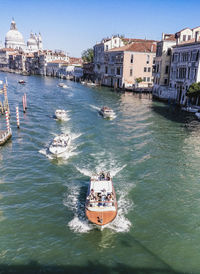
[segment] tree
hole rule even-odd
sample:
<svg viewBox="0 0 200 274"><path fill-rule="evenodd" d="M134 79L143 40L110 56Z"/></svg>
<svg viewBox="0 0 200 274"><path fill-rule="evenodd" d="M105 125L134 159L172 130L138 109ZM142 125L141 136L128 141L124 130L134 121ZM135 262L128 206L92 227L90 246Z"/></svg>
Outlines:
<svg viewBox="0 0 200 274"><path fill-rule="evenodd" d="M189 88L186 93L187 96L191 98L192 97L196 97L200 95L200 82L195 83L191 84Z"/></svg>
<svg viewBox="0 0 200 274"><path fill-rule="evenodd" d="M90 48L88 49L84 51L83 50L82 56L83 62L87 62L88 63L93 62L94 52L93 48Z"/></svg>
<svg viewBox="0 0 200 274"><path fill-rule="evenodd" d="M138 84L142 82L143 81L141 77L137 78L135 80Z"/></svg>

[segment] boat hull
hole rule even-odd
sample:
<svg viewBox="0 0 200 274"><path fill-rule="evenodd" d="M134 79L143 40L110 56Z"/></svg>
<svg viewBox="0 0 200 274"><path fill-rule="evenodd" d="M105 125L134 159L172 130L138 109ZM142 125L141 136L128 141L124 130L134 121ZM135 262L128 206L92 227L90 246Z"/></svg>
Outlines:
<svg viewBox="0 0 200 274"><path fill-rule="evenodd" d="M85 212L87 217L89 221L97 225L102 226L107 224L113 221L117 215L117 210L115 211L103 211L105 212L97 211L91 211L86 208Z"/></svg>

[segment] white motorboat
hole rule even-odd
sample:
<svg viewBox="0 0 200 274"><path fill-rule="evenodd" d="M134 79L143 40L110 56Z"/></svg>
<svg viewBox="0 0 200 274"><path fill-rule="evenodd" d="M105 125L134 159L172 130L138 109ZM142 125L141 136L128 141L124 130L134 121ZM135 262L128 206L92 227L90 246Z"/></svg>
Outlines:
<svg viewBox="0 0 200 274"><path fill-rule="evenodd" d="M23 84L27 83L26 82L25 80L19 80L18 83Z"/></svg>
<svg viewBox="0 0 200 274"><path fill-rule="evenodd" d="M88 82L86 83L87 85L92 87L97 86L97 84L92 82Z"/></svg>
<svg viewBox="0 0 200 274"><path fill-rule="evenodd" d="M90 182L88 189L85 207L86 218L87 217L89 221L100 226L107 224L114 220L117 214L117 203L116 196L112 181L110 174L110 173L101 172L101 173L95 175L91 177Z"/></svg>
<svg viewBox="0 0 200 274"><path fill-rule="evenodd" d="M200 112L196 112L195 115L200 121Z"/></svg>
<svg viewBox="0 0 200 274"><path fill-rule="evenodd" d="M186 111L192 113L196 113L198 110L198 108L192 107L186 106L188 107L182 107L181 110Z"/></svg>
<svg viewBox="0 0 200 274"><path fill-rule="evenodd" d="M101 108L99 112L101 116L102 114L103 118L108 119L114 119L115 118L115 114L113 110L106 106L105 106Z"/></svg>
<svg viewBox="0 0 200 274"><path fill-rule="evenodd" d="M68 88L68 86L67 85L63 83L59 83L58 86L64 88Z"/></svg>
<svg viewBox="0 0 200 274"><path fill-rule="evenodd" d="M66 120L67 118L67 112L64 110L58 109L55 111L55 115L58 120Z"/></svg>
<svg viewBox="0 0 200 274"><path fill-rule="evenodd" d="M49 147L49 148L50 154L51 152L54 156L58 157L60 156L65 152L66 152L69 146L71 139L69 135L67 134L62 134L54 138Z"/></svg>

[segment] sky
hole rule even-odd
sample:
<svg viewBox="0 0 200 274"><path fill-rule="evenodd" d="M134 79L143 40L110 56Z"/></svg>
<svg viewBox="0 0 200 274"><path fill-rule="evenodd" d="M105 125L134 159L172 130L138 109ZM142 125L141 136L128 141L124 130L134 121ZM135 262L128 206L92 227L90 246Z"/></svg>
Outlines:
<svg viewBox="0 0 200 274"><path fill-rule="evenodd" d="M5 42L5 36L10 27L12 16L17 24L17 29L21 32L26 43L31 31L35 33L40 32L42 36L44 49L58 49L63 50L71 56L80 58L83 51L94 46L98 42L107 37L117 34L123 35L128 38L139 38L159 40L161 39L162 32L167 33L174 33L186 27L193 28L200 25L200 18L199 14L200 6L200 1L194 0L135 0L45 0L0 0L0 9L1 13L0 20L0 41Z"/></svg>

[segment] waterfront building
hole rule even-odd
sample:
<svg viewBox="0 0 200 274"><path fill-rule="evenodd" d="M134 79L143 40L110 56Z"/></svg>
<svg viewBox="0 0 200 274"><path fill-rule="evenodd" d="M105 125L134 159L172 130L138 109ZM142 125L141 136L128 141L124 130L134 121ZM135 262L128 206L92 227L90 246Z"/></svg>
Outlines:
<svg viewBox="0 0 200 274"><path fill-rule="evenodd" d="M87 80L88 81L93 81L95 80L94 75L94 64L93 62L87 63L89 62L85 63L87 62L83 63L83 78Z"/></svg>
<svg viewBox="0 0 200 274"><path fill-rule="evenodd" d="M152 74L152 68L156 51L156 41L147 40L143 40L139 39L139 41L136 40L125 46L108 50L104 55L104 71L102 75L101 83L104 85L113 87L118 88L126 88L151 87L153 83ZM138 79L142 79L141 80L140 84L138 84Z"/></svg>
<svg viewBox="0 0 200 274"><path fill-rule="evenodd" d="M102 41L94 46L94 69L95 79L100 82L101 82L105 69L104 62L104 56L105 52L113 48L117 47L117 48L121 47L125 45L122 39L122 37L118 36L113 36L110 38L102 39Z"/></svg>
<svg viewBox="0 0 200 274"><path fill-rule="evenodd" d="M163 99L174 99L177 103L182 105L186 104L188 100L186 94L187 90L192 83L200 81L199 74L199 57L200 43L199 39L200 27L197 27L192 29L188 28L179 31L173 35L164 34L161 41L157 43L157 51L155 60L154 75L154 79L153 96Z"/></svg>
<svg viewBox="0 0 200 274"><path fill-rule="evenodd" d="M162 40L158 42L157 43L156 55L155 59L155 63L153 67L154 84L153 87L153 96L164 99L173 98L174 94L174 92L170 89L169 88L169 78L171 61L172 47L172 46L176 45L176 39L174 34L167 34L163 33L162 36Z"/></svg>
<svg viewBox="0 0 200 274"><path fill-rule="evenodd" d="M172 53L173 53L171 62L170 79L169 87L174 90L174 95L178 104L184 105L188 103L188 99L186 93L190 85L195 82L200 82L200 61L199 63L200 55L200 38L199 40L200 32L200 27L191 30L187 28L184 31L184 35L180 32L176 33L175 36L177 40L177 45L173 47ZM187 39L185 39L185 36L190 37ZM198 102L193 102L191 103L198 104Z"/></svg>
<svg viewBox="0 0 200 274"><path fill-rule="evenodd" d="M140 83L140 87L148 87L152 86L152 70L153 60L155 56L156 45L156 41L152 40L128 38L118 36L114 36L109 39L104 39L99 43L94 46L94 75L95 79L103 85L119 88L126 87L133 88L138 86L136 79L141 78L142 82Z"/></svg>
<svg viewBox="0 0 200 274"><path fill-rule="evenodd" d="M18 51L12 48L1 48L0 51L0 68L9 68L9 57L10 55L14 55L17 54Z"/></svg>

